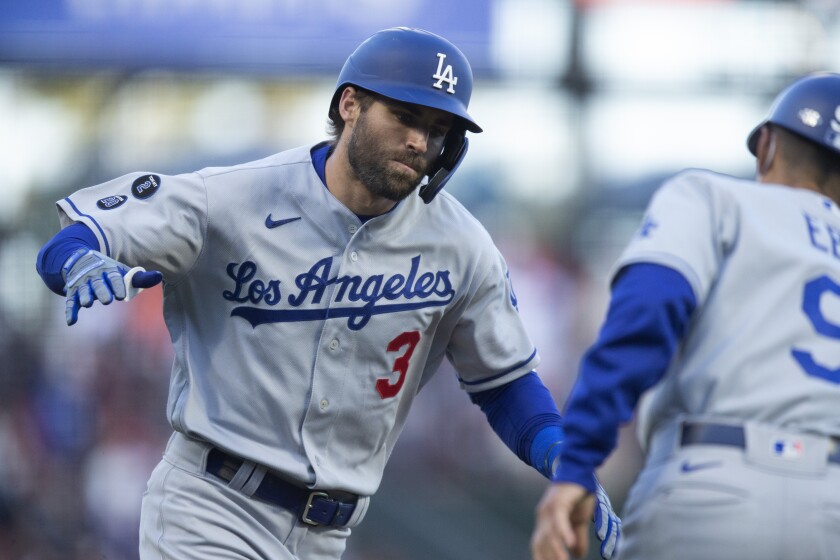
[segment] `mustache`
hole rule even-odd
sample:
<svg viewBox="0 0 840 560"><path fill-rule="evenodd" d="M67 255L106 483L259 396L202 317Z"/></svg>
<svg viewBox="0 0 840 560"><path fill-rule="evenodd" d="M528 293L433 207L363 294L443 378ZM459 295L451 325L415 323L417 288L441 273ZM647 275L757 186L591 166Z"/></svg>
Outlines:
<svg viewBox="0 0 840 560"><path fill-rule="evenodd" d="M410 152L401 155L397 155L391 159L410 167L421 174L425 174L427 166L425 160L420 154Z"/></svg>

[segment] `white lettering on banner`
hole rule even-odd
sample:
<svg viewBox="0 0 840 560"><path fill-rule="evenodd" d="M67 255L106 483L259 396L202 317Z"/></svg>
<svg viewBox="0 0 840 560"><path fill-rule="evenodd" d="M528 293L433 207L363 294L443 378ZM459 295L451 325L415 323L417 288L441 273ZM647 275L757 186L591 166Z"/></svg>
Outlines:
<svg viewBox="0 0 840 560"><path fill-rule="evenodd" d="M444 69L444 63L447 55L443 53L437 53L438 63L436 73L431 77L437 80L432 86L439 89L443 89L442 83L445 82L448 84L447 93L455 94L454 86L457 84L458 78L454 76L453 68L451 64L447 64Z"/></svg>

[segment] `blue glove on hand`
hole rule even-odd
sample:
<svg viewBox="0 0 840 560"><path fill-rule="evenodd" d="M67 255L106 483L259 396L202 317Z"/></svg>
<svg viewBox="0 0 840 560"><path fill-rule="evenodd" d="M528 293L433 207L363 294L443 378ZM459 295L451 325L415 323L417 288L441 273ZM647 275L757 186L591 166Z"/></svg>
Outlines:
<svg viewBox="0 0 840 560"><path fill-rule="evenodd" d="M162 281L162 274L157 271L147 272L140 267L131 268L94 250L80 249L71 255L62 268L62 276L65 281L66 307L66 320L68 325L76 324L80 307L90 308L97 299L105 306L115 300L129 299L145 288L153 287Z"/></svg>
<svg viewBox="0 0 840 560"><path fill-rule="evenodd" d="M594 515L594 524L597 538L601 541L600 552L602 558L608 560L612 557L617 547L621 537L621 520L615 512L606 492L596 478L596 505Z"/></svg>

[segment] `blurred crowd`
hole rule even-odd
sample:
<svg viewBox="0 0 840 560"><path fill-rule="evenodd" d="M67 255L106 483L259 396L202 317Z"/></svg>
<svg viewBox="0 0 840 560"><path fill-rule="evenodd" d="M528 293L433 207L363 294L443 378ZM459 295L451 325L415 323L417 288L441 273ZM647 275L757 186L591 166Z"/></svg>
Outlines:
<svg viewBox="0 0 840 560"><path fill-rule="evenodd" d="M0 558L11 560L76 560L102 558L118 560L136 558L139 503L149 473L158 460L169 431L164 415L168 372L172 354L161 317L159 292L151 291L130 305L90 310L76 329L64 326L62 297L51 296L37 336L24 332L3 313L0 370ZM34 253L18 267L34 267ZM46 289L42 286L31 285L24 292Z"/></svg>

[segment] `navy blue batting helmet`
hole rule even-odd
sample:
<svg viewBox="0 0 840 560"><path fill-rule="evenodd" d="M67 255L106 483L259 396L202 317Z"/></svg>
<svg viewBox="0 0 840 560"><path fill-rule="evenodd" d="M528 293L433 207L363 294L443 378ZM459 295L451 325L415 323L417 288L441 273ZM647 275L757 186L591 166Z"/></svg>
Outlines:
<svg viewBox="0 0 840 560"><path fill-rule="evenodd" d="M840 73L813 73L794 82L778 94L769 112L769 116L750 133L747 143L750 152L755 156L760 129L769 123L783 128L834 152L840 153Z"/></svg>
<svg viewBox="0 0 840 560"><path fill-rule="evenodd" d="M445 39L428 31L403 27L397 27L377 32L359 45L346 61L339 75L331 107L336 105L344 88L350 84L395 100L441 110L458 117L466 130L473 132L483 131L467 112L473 85L473 74L469 63L463 53L454 45Z"/></svg>

